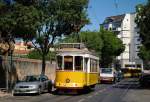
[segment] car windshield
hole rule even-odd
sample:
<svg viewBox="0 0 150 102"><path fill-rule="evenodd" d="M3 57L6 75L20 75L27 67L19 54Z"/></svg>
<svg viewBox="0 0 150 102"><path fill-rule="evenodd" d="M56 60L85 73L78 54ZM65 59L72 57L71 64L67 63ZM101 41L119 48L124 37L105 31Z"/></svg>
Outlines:
<svg viewBox="0 0 150 102"><path fill-rule="evenodd" d="M40 80L39 76L35 76L37 75L33 76L25 76L23 80L25 82L31 82L40 81Z"/></svg>
<svg viewBox="0 0 150 102"><path fill-rule="evenodd" d="M112 73L112 69L110 68L103 68L102 70L101 68L101 73L105 73L110 74Z"/></svg>

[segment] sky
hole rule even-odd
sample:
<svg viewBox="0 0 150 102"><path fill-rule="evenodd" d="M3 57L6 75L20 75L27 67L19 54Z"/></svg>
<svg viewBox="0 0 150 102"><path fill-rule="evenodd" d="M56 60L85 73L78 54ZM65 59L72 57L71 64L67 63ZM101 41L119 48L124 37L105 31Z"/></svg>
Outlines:
<svg viewBox="0 0 150 102"><path fill-rule="evenodd" d="M83 29L83 30L98 31L99 29L99 24L102 24L105 18L111 16L127 13L131 13L135 12L135 6L138 4L144 4L148 1L146 0L89 0L88 12L87 13L91 23L90 24L85 26Z"/></svg>

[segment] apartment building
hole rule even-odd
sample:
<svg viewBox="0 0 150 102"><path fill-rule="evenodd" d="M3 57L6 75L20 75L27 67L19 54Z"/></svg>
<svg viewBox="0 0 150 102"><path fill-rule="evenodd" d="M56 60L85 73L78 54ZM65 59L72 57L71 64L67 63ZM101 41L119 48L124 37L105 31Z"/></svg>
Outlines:
<svg viewBox="0 0 150 102"><path fill-rule="evenodd" d="M140 39L137 27L135 21L136 14L134 13L130 13L126 14L118 15L114 16L106 17L103 23L104 24L101 24L105 30L109 30L115 32L116 35L117 33L117 37L121 39L122 40L124 45L125 45L125 51L119 56L117 58L119 61L122 69L123 68L142 68L143 64L142 66L142 61L138 56L139 48L141 44L141 39Z"/></svg>

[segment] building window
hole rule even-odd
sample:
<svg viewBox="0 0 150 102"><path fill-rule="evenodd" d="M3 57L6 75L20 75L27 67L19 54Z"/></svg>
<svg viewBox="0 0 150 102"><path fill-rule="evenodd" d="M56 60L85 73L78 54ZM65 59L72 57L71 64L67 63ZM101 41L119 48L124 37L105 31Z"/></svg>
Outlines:
<svg viewBox="0 0 150 102"><path fill-rule="evenodd" d="M137 49L140 49L140 46L137 46Z"/></svg>
<svg viewBox="0 0 150 102"><path fill-rule="evenodd" d="M141 41L140 37L139 39L138 37L137 41Z"/></svg>

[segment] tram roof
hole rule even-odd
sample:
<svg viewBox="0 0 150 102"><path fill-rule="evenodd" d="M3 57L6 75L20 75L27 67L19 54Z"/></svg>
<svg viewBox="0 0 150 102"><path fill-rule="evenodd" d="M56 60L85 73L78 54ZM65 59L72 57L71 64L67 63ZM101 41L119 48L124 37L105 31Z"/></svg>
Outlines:
<svg viewBox="0 0 150 102"><path fill-rule="evenodd" d="M84 44L82 43L60 43L60 44L57 51L58 53L71 54L89 54L95 56L96 56L96 53L88 50Z"/></svg>

